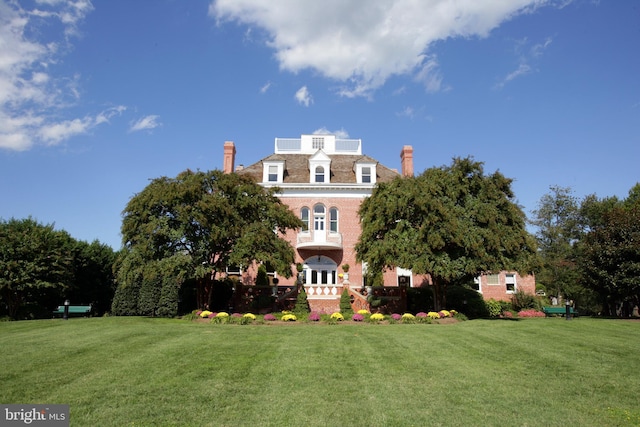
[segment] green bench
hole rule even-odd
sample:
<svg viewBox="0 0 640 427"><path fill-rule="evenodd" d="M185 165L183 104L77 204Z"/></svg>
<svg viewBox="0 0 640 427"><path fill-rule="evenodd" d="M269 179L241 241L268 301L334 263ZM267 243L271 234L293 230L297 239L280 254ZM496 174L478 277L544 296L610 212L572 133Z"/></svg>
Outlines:
<svg viewBox="0 0 640 427"><path fill-rule="evenodd" d="M547 317L554 315L562 315L562 316L566 315L566 307L562 306L557 306L559 307L543 307L543 311ZM578 312L573 307L569 307L569 312L571 316L577 316Z"/></svg>
<svg viewBox="0 0 640 427"><path fill-rule="evenodd" d="M92 309L92 305L68 305L68 315L70 316L74 315L79 316L89 316ZM63 316L65 312L65 305L61 305L56 308L53 312L54 316L59 315Z"/></svg>

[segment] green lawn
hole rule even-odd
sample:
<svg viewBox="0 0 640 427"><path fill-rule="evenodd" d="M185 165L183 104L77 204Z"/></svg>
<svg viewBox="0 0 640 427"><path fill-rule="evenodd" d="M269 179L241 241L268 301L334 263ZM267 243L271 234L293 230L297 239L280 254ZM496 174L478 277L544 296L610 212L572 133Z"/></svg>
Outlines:
<svg viewBox="0 0 640 427"><path fill-rule="evenodd" d="M273 325L217 325L176 319L104 318L10 322L0 323L0 348L3 356L0 372L0 403L58 403L71 405L71 426L349 426L615 426L640 425L640 322L583 318L573 319L476 320L450 325L297 324Z"/></svg>

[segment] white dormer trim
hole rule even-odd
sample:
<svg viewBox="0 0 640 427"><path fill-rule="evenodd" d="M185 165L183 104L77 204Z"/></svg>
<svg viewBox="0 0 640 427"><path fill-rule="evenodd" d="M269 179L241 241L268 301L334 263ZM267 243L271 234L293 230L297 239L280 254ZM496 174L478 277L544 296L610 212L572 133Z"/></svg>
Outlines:
<svg viewBox="0 0 640 427"><path fill-rule="evenodd" d="M263 177L262 182L266 184L281 184L283 181L285 162L284 160L271 160L263 162ZM273 179L275 174L275 180Z"/></svg>
<svg viewBox="0 0 640 427"><path fill-rule="evenodd" d="M371 162L359 161L355 163L354 167L356 175L356 179L358 184L376 184L376 170L377 162Z"/></svg>
<svg viewBox="0 0 640 427"><path fill-rule="evenodd" d="M330 183L330 177L331 171L330 167L331 163L331 159L325 154L323 150L319 149L309 159L310 183ZM319 180L320 176L322 176L322 180Z"/></svg>

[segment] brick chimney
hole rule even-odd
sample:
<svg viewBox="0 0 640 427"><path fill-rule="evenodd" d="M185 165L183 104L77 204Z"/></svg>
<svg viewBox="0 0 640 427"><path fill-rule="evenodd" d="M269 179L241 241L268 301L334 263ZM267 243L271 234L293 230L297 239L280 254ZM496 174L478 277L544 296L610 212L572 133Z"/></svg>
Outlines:
<svg viewBox="0 0 640 427"><path fill-rule="evenodd" d="M234 172L235 157L236 151L235 146L233 141L226 141L224 144L223 173L230 173Z"/></svg>
<svg viewBox="0 0 640 427"><path fill-rule="evenodd" d="M413 160L413 148L409 145L405 145L402 149L400 156L401 160L402 176L405 177L410 177L414 175Z"/></svg>

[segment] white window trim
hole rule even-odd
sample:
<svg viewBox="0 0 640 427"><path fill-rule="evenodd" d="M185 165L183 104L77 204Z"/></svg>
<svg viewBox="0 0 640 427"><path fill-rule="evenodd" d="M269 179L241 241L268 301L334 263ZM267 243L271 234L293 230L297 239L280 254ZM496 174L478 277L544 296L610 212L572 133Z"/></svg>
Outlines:
<svg viewBox="0 0 640 427"><path fill-rule="evenodd" d="M355 165L356 179L358 184L369 184L373 185L376 184L376 163L370 162L364 162L360 163L356 163ZM370 182L367 183L363 182L363 168L366 167L370 168Z"/></svg>
<svg viewBox="0 0 640 427"><path fill-rule="evenodd" d="M263 183L270 184L281 184L283 181L285 161L268 161L263 163ZM277 166L277 177L276 181L269 181L269 172L270 166Z"/></svg>

